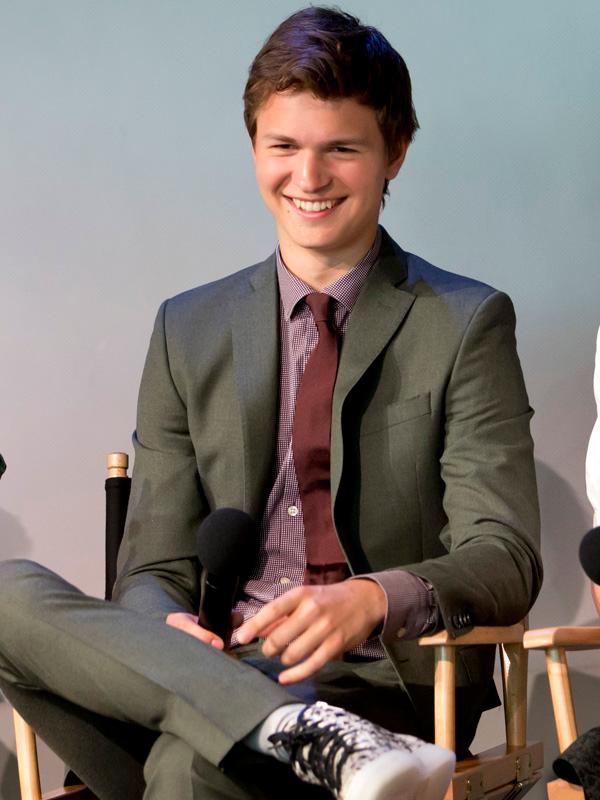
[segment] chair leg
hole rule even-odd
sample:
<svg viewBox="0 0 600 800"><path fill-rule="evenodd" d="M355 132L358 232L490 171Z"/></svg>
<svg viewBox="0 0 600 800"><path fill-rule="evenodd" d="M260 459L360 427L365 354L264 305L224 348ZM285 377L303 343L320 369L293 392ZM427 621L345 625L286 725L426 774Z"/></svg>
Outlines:
<svg viewBox="0 0 600 800"><path fill-rule="evenodd" d="M435 671L434 704L435 726L435 743L441 746L454 751L456 747L455 736L455 648L441 645L435 647Z"/></svg>
<svg viewBox="0 0 600 800"><path fill-rule="evenodd" d="M527 677L528 653L519 642L519 644L506 644L500 646L503 688L503 695L507 745L511 747L522 747L526 745L527 727Z"/></svg>
<svg viewBox="0 0 600 800"><path fill-rule="evenodd" d="M37 757L37 751L35 733L27 723L17 712L13 710L14 724L21 796L21 800L41 800L41 790Z"/></svg>
<svg viewBox="0 0 600 800"><path fill-rule="evenodd" d="M566 657L565 648L549 648L546 652L546 664L556 726L559 749L562 753L577 737L577 733L575 715Z"/></svg>

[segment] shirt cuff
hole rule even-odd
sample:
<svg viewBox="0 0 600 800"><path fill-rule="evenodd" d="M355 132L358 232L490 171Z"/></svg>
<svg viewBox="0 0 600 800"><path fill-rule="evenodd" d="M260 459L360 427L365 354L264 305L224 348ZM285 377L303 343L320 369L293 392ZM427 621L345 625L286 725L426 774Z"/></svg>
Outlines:
<svg viewBox="0 0 600 800"><path fill-rule="evenodd" d="M428 581L410 572L399 569L353 576L353 578L369 579L378 583L387 596L387 610L380 633L381 640L387 645L396 641L413 639L432 631L437 627L438 609L437 596L432 584Z"/></svg>

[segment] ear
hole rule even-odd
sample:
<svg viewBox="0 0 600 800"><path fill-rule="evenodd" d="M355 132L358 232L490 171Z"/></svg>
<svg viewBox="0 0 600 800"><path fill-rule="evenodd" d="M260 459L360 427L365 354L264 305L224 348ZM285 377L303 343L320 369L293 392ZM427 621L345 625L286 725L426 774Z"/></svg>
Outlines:
<svg viewBox="0 0 600 800"><path fill-rule="evenodd" d="M387 166L385 178L389 181L393 180L398 174L403 163L410 143L403 138L398 145L398 147L394 156Z"/></svg>

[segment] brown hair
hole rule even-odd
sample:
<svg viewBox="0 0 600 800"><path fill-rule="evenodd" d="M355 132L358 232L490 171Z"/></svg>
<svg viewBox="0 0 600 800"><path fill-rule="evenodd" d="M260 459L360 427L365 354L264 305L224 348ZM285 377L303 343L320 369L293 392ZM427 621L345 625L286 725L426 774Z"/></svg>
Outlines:
<svg viewBox="0 0 600 800"><path fill-rule="evenodd" d="M419 126L412 101L410 76L404 60L377 29L364 25L356 18L338 9L322 7L308 7L297 12L282 22L266 41L251 65L244 95L244 120L251 139L255 139L258 110L274 92L295 91L308 91L320 99L352 98L374 109L390 158L396 157L401 143L409 143Z"/></svg>

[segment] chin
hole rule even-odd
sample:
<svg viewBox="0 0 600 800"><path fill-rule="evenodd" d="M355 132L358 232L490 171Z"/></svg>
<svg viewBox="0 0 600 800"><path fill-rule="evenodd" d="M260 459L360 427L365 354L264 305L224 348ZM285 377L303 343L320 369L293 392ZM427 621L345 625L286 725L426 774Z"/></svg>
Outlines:
<svg viewBox="0 0 600 800"><path fill-rule="evenodd" d="M297 245L303 249L316 251L327 252L338 249L343 249L345 245L337 240L326 238L319 238L316 237L312 238L308 238L302 241L297 240Z"/></svg>

